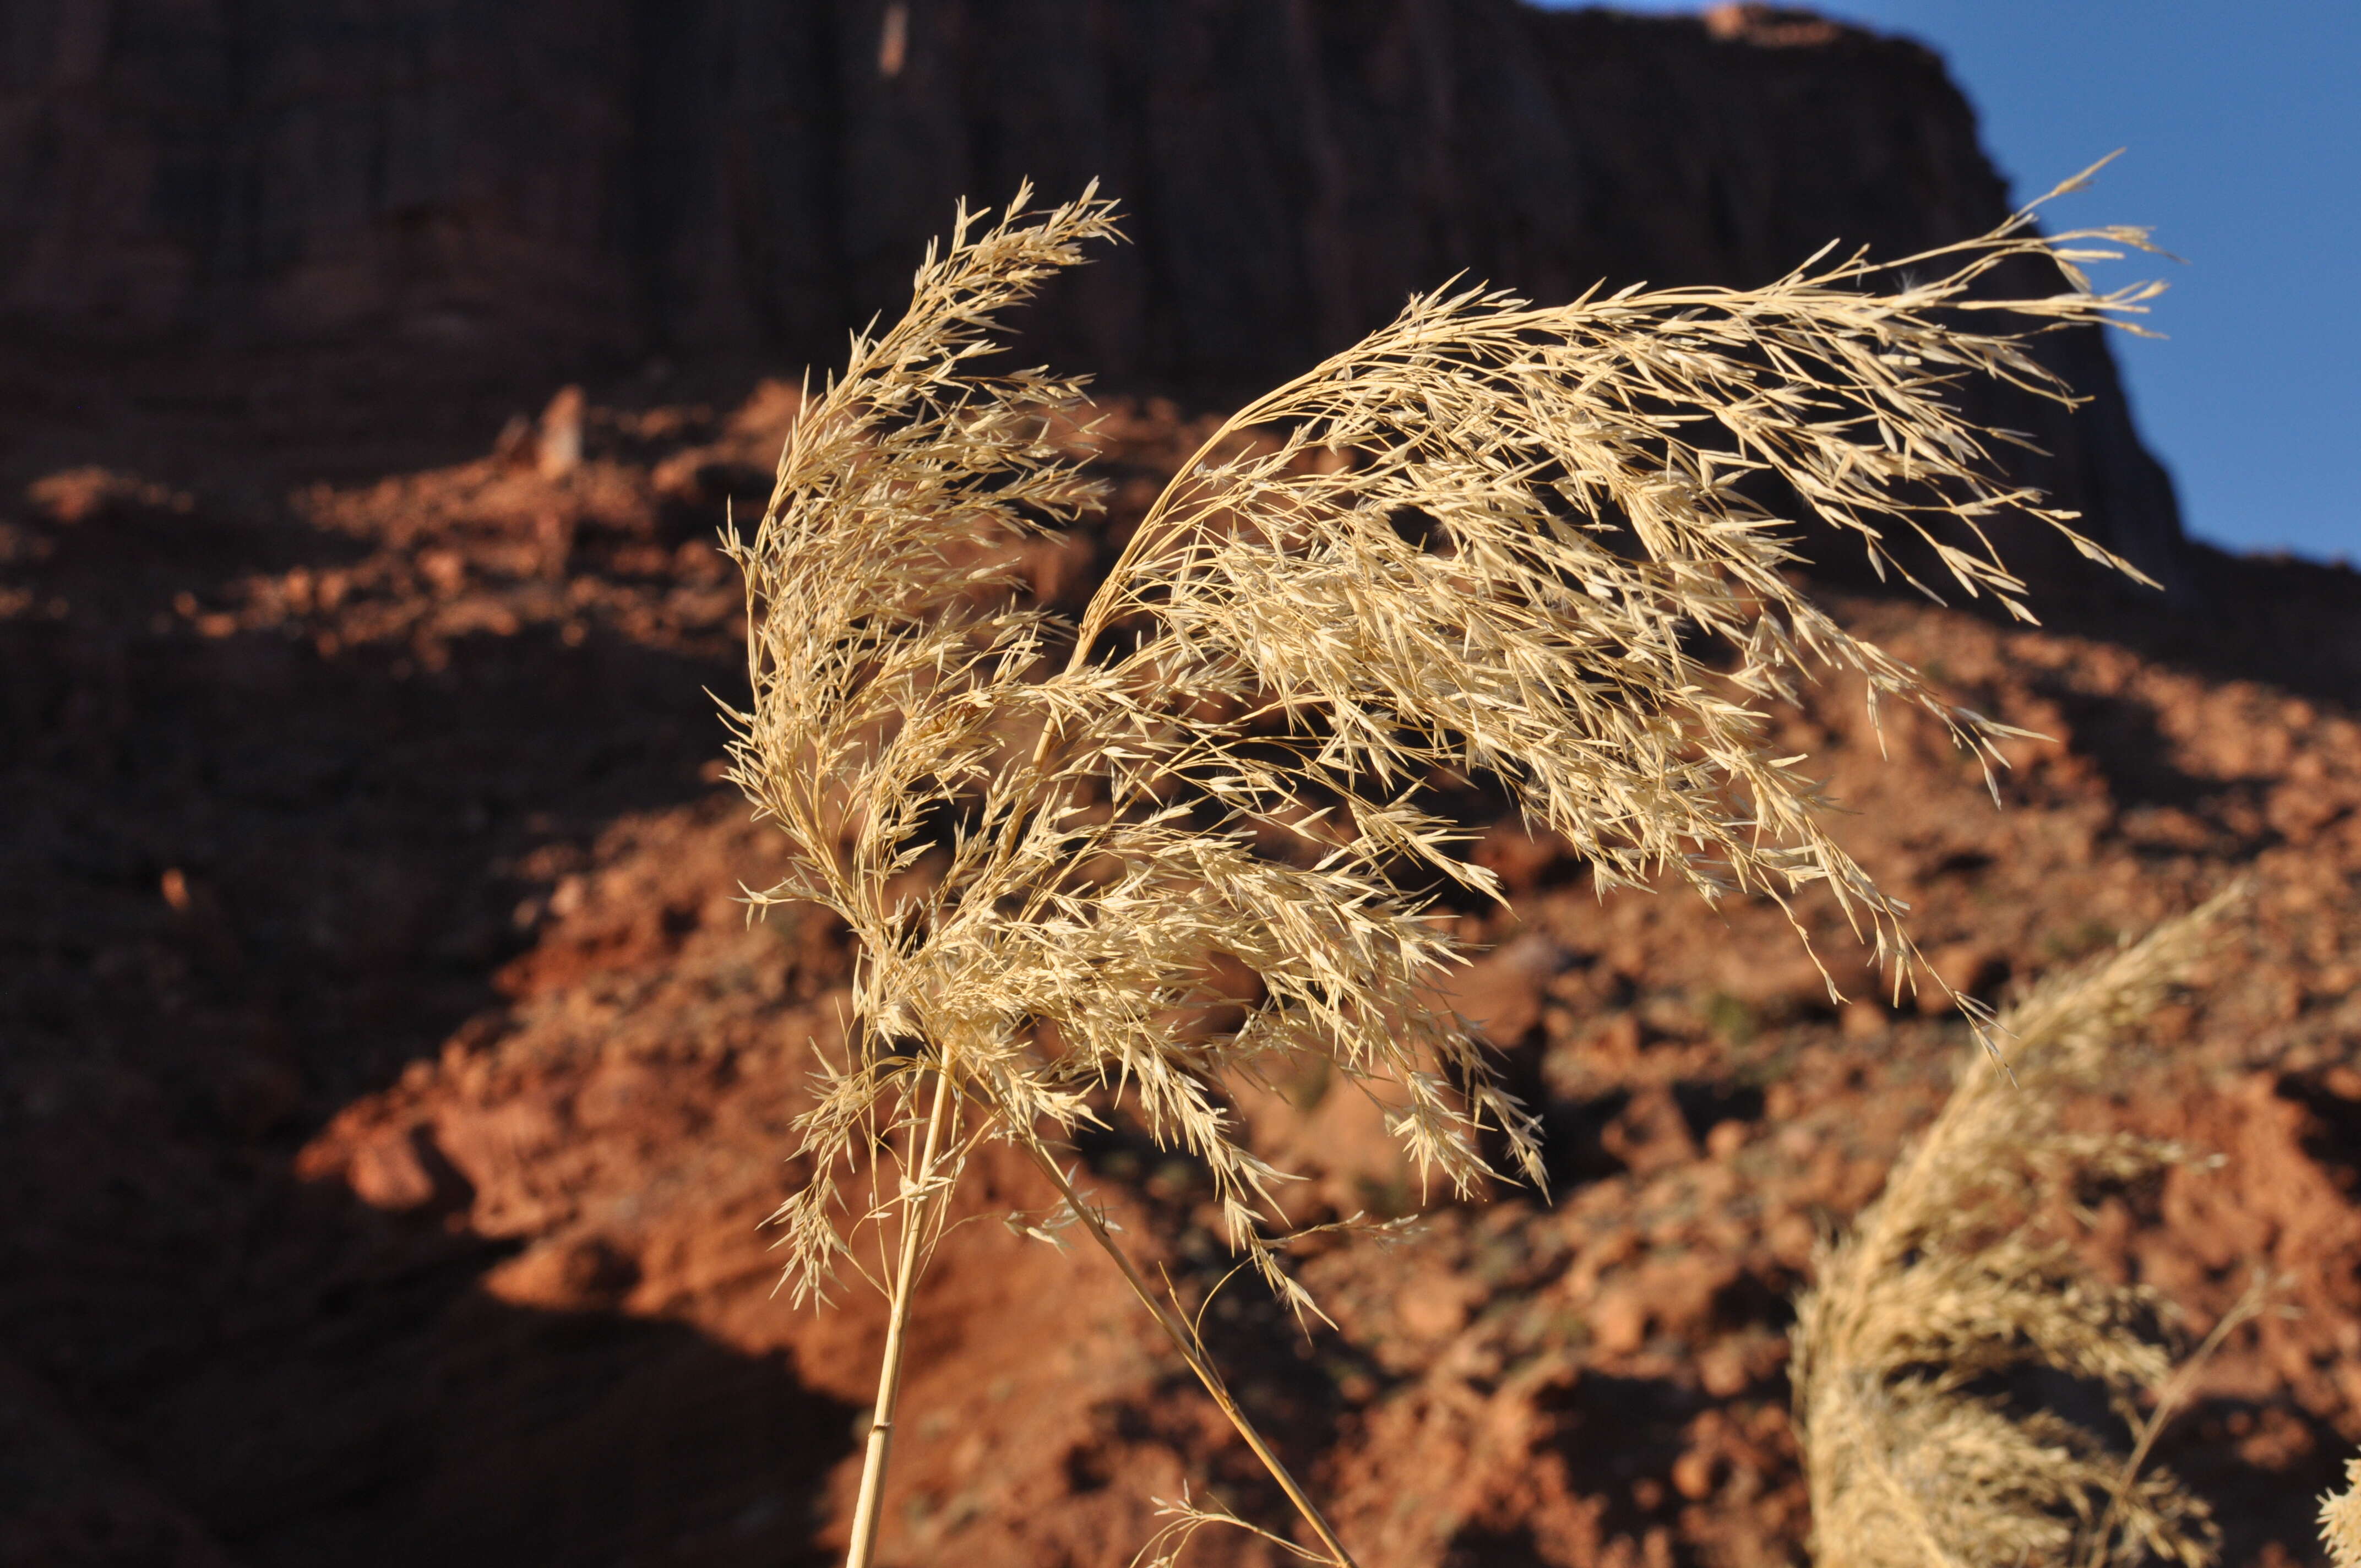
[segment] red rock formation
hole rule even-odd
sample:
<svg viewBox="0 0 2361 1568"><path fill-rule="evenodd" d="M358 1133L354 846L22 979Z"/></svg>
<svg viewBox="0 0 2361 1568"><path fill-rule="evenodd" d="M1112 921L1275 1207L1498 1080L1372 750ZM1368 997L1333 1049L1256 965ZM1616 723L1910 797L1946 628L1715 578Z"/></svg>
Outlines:
<svg viewBox="0 0 2361 1568"><path fill-rule="evenodd" d="M1687 20L1536 11L1509 0L798 0L357 1L335 6L198 0L30 0L0 47L0 313L67 338L369 341L373 356L476 361L729 351L790 362L833 358L845 327L898 302L916 258L960 198L1000 202L1027 176L1054 199L1097 177L1125 203L1136 244L1070 282L1034 313L1030 345L1061 362L1216 399L1299 367L1385 319L1408 293L1465 272L1553 300L1598 281L1763 281L1835 237L1897 255L1989 227L2009 198L1978 146L1972 113L1929 51L1793 12L1732 5ZM2053 341L2052 358L2094 402L2081 416L2009 398L1983 411L2046 447L2026 476L2090 514L2093 532L2171 582L2186 576L2170 484L2137 441L2104 347L2085 334Z"/></svg>

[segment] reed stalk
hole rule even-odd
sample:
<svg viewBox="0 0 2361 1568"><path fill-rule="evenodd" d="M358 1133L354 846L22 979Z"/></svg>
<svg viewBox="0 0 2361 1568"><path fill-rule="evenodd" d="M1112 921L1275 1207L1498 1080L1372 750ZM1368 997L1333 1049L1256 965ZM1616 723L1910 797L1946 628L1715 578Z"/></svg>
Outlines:
<svg viewBox="0 0 2361 1568"><path fill-rule="evenodd" d="M917 1152L905 1178L899 1255L890 1279L888 1324L864 1453L846 1568L872 1568L902 1382L906 1334L933 1208L941 1197L933 1190L948 1111L953 1098L950 1075L948 1071L937 1073L924 1132L913 1127L910 1138Z"/></svg>

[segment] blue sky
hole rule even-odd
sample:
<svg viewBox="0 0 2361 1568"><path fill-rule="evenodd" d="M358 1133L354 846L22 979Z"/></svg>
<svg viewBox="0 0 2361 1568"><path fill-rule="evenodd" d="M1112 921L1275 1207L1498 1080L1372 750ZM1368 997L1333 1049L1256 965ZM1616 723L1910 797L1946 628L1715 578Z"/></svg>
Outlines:
<svg viewBox="0 0 2361 1568"><path fill-rule="evenodd" d="M1917 38L1939 50L1979 112L1985 148L2024 200L2121 147L2125 151L2090 191L2052 206L2049 226L2124 222L2145 225L2187 265L2145 263L2171 285L2148 322L2167 341L2114 340L2142 432L2174 476L2190 531L2229 548L2361 560L2361 0L1827 0L1822 14ZM1697 4L1626 0L1617 9L1657 12L1696 11ZM2121 268L2102 283L2129 280Z"/></svg>

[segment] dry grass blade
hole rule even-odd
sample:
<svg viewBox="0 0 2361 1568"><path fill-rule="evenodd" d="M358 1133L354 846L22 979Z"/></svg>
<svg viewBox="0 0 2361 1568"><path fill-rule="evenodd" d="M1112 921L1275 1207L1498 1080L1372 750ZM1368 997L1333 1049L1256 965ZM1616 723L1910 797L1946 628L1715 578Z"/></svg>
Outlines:
<svg viewBox="0 0 2361 1568"><path fill-rule="evenodd" d="M2139 1026L2199 953L2211 927L2239 892L2232 890L2131 946L2042 985L2005 1015L2014 1078L1975 1056L1927 1136L1897 1163L1884 1190L1842 1241L1821 1251L1812 1290L1799 1301L1792 1372L1812 1495L1817 1561L1832 1568L1896 1568L2000 1562L2089 1565L2159 1559L2199 1567L2213 1561L2213 1533L2205 1509L2168 1475L2137 1469L2171 1398L2140 1422L2138 1398L2165 1391L2170 1359L2147 1329L2163 1308L2149 1291L2092 1279L2043 1220L2044 1201L2070 1197L2076 1183L2128 1180L2190 1157L2178 1146L2134 1135L2077 1135L2059 1124L2062 1096L2103 1083ZM2028 1368L2054 1369L2105 1390L2124 1420L2143 1430L2129 1464L2089 1429L2046 1411L2017 1411L1987 1386Z"/></svg>
<svg viewBox="0 0 2361 1568"><path fill-rule="evenodd" d="M1910 670L1814 609L1788 578L1794 526L1816 519L1892 562L1883 529L1921 536L1959 588L2022 607L1982 527L1999 510L2029 508L2112 563L1988 464L1991 441L1946 400L1959 378L1986 373L2067 400L2023 346L2021 332L2117 320L2148 292L2091 293L2073 264L2125 232L2043 239L2024 214L1993 235L1911 258L1894 292L1863 258L1812 264L1763 290L1635 291L1541 309L1485 291L1413 300L1396 323L1245 409L1184 466L1075 625L1026 607L1013 566L1024 534L1070 522L1097 492L1051 437L1082 388L1044 372L987 373L999 313L1115 229L1096 195L1036 214L1020 196L990 227L964 211L891 329L854 338L848 367L805 406L760 524L727 542L747 581L752 707L735 716L734 780L792 842L793 870L754 905L815 900L841 916L858 948L851 1051L800 1125L813 1179L779 1210L795 1294L821 1291L865 1218L904 1238L879 1264L898 1325L944 1199L976 1138L1065 1139L1118 1102L1210 1171L1230 1239L1285 1299L1312 1310L1265 1231L1282 1179L1242 1143L1227 1091L1323 1070L1377 1098L1422 1171L1465 1192L1488 1177L1487 1132L1521 1176L1542 1179L1534 1121L1499 1084L1476 1035L1433 1002L1460 952L1422 903L1439 877L1492 890L1422 797L1437 778L1483 773L1588 857L1601 884L1673 872L1708 896L1828 885L1905 984L1911 957L1899 910L1820 827L1816 786L1765 744L1765 708L1824 670L1865 677L1872 698L1918 704L1992 764L2002 727L1944 705ZM923 1081L949 1085L948 1133L899 1191L848 1214L840 1179L878 1145L876 1107ZM1997 267L2052 262L2058 292L2014 302L1983 298ZM1334 1557L1344 1552L1271 1460Z"/></svg>

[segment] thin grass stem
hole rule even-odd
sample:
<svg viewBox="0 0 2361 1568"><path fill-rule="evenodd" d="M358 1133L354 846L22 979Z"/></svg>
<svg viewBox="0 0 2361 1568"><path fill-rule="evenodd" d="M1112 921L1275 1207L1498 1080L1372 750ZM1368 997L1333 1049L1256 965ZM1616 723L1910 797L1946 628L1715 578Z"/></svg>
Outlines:
<svg viewBox="0 0 2361 1568"><path fill-rule="evenodd" d="M950 1073L938 1072L921 1151L908 1187L898 1266L893 1278L889 1321L845 1568L871 1568L879 1530L882 1497L890 1459L895 1413L900 1392L906 1339L932 1198L931 1186L952 1095Z"/></svg>
<svg viewBox="0 0 2361 1568"><path fill-rule="evenodd" d="M1155 1294L1124 1249L1115 1242L1099 1215L1081 1197L1038 1140L1027 1138L1025 1146L1079 1221L1118 1267L1133 1292L1160 1327L1234 1428L1296 1508L1339 1568L1357 1567L1330 1524L1235 1399L1194 1332Z"/></svg>

